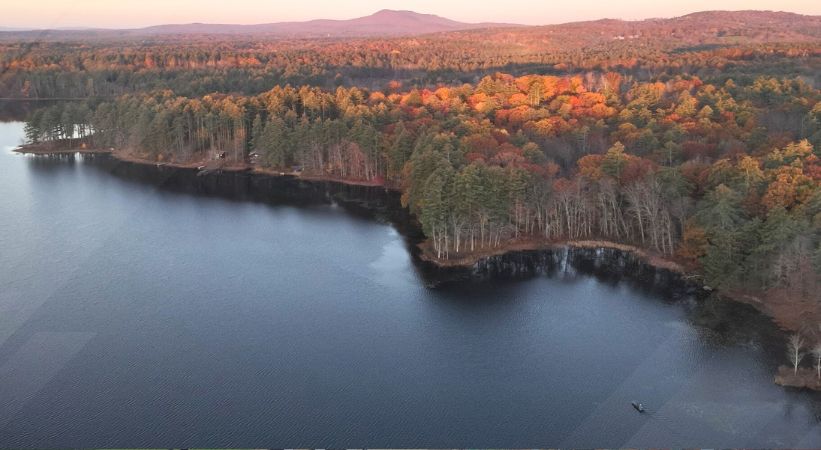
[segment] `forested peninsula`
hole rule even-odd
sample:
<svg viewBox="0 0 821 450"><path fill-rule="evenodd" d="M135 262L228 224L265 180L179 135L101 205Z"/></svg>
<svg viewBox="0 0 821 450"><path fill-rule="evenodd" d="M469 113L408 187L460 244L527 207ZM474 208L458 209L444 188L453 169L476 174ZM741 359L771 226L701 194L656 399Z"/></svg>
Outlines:
<svg viewBox="0 0 821 450"><path fill-rule="evenodd" d="M60 142L78 147L109 149L146 161L198 165L219 159L232 166L401 188L403 203L416 215L428 239L424 250L435 260L469 260L485 254L561 241L600 240L632 245L699 271L710 287L772 303L787 302L813 317L818 315L821 265L821 107L819 91L800 80L760 77L743 86L729 80L719 85L706 83L694 76L676 76L654 82L632 82L614 71L586 76L487 76L475 85L403 90L399 83L374 91L355 88L278 87L256 96L214 94L196 98L180 97L169 91L123 96L113 101L59 104L35 111L25 129L31 143Z"/></svg>

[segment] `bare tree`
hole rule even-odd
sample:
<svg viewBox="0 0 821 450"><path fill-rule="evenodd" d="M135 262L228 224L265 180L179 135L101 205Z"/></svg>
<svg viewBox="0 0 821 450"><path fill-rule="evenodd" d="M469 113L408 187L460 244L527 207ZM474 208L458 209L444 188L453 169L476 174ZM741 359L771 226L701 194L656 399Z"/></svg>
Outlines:
<svg viewBox="0 0 821 450"><path fill-rule="evenodd" d="M798 366L805 355L803 352L805 342L802 337L798 334L791 335L787 345L788 351L788 357L794 368L794 374L797 374L797 370Z"/></svg>
<svg viewBox="0 0 821 450"><path fill-rule="evenodd" d="M812 349L812 354L816 360L817 378L821 381L821 342L818 342Z"/></svg>

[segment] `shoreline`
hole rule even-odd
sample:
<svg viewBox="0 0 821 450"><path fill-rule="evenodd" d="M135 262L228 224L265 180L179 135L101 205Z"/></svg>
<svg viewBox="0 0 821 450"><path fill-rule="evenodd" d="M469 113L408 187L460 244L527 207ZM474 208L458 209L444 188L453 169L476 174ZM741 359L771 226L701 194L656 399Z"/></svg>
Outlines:
<svg viewBox="0 0 821 450"><path fill-rule="evenodd" d="M775 291L761 292L734 290L717 290L703 282L703 275L697 270L688 269L687 264L657 254L637 246L605 240L566 240L520 239L498 247L487 248L472 252L465 252L449 259L440 259L436 257L430 241L426 240L417 245L420 259L442 269L470 269L493 257L512 256L522 252L539 251L550 251L564 248L587 249L609 249L631 254L643 263L655 269L668 271L695 285L706 293L713 293L732 301L749 305L772 320L782 331L799 332L809 322L821 323L821 308L808 302L790 299L784 293Z"/></svg>
<svg viewBox="0 0 821 450"><path fill-rule="evenodd" d="M656 269L667 270L694 283L705 292L712 292L733 301L750 305L764 315L772 319L777 326L786 331L799 331L808 319L821 323L821 309L801 302L787 301L777 293L715 290L702 282L702 275L696 270L687 269L686 262L680 262L657 254L637 246L605 240L547 240L535 238L510 241L498 247L486 248L470 252L464 252L448 259L437 258L428 239L415 244L417 256L420 260L442 270L453 269L469 269L492 257L514 255L520 252L556 250L562 248L611 249L629 253L644 263ZM284 172L247 163L232 164L224 160L199 161L186 163L153 161L115 149L85 148L68 149L53 145L35 144L25 144L11 150L16 153L38 155L104 154L126 163L195 170L201 173L239 173L243 172L270 177L285 177L312 182L326 182L377 188L399 192L398 188L387 184L358 180L347 180L336 177L306 174L299 172Z"/></svg>
<svg viewBox="0 0 821 450"><path fill-rule="evenodd" d="M418 245L421 259L444 268L465 268L472 267L483 259L525 251L553 250L568 247L590 249L613 249L632 254L645 263L655 268L668 270L684 276L693 275L688 273L685 266L673 260L652 253L637 246L605 240L555 240L533 239L520 239L498 247L481 249L476 251L464 253L457 257L445 260L436 257L428 241L424 241Z"/></svg>
<svg viewBox="0 0 821 450"><path fill-rule="evenodd" d="M776 374L774 377L774 383L786 388L803 389L821 392L821 378L818 377L816 369L802 366L794 373L792 367L783 366L779 366Z"/></svg>
<svg viewBox="0 0 821 450"><path fill-rule="evenodd" d="M45 144L22 144L11 150L13 153L33 155L41 155L45 156L50 155L67 155L80 153L81 154L113 154L113 150L83 148L69 149L57 147L52 147Z"/></svg>
<svg viewBox="0 0 821 450"><path fill-rule="evenodd" d="M108 155L120 161L136 164L185 169L197 170L201 173L212 173L227 172L239 173L243 172L274 177L287 177L316 182L331 182L354 186L374 187L399 192L399 188L386 183L364 180L354 180L337 177L308 174L301 172L287 172L271 168L263 167L250 163L232 163L225 160L204 160L188 162L166 161L155 161L120 150L95 148L68 148L42 143L36 144L22 144L11 151L20 154L46 156L50 155L95 154Z"/></svg>

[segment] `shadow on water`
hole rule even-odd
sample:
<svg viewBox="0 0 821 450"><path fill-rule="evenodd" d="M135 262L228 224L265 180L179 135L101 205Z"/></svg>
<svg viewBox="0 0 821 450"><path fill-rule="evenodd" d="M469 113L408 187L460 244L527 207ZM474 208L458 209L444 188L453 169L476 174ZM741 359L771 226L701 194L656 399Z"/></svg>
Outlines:
<svg viewBox="0 0 821 450"><path fill-rule="evenodd" d="M38 156L27 155L29 167L33 170L45 173L52 173L73 168L77 165L79 156L72 154L57 154L53 155L36 155Z"/></svg>
<svg viewBox="0 0 821 450"><path fill-rule="evenodd" d="M142 186L148 186L165 192L214 198L238 202L258 202L274 207L286 206L305 209L332 206L342 208L350 217L392 225L404 239L408 250L420 264L415 266L426 279L436 276L435 268L422 264L418 257L419 250L417 246L424 238L416 220L401 204L399 192L377 187L353 185L327 181L304 180L290 176L274 176L244 172L228 172L201 174L195 169L178 168L164 165L140 164L122 161L105 154L70 154L29 156L30 166L33 170L48 172L63 170L80 162L124 181Z"/></svg>
<svg viewBox="0 0 821 450"><path fill-rule="evenodd" d="M487 258L469 268L439 268L420 259L417 245L424 238L414 217L401 205L399 193L381 188L319 181L308 181L286 176L279 177L241 172L213 173L199 176L196 170L122 162L107 155L53 155L29 157L31 170L49 172L63 170L81 163L124 181L173 193L217 198L231 201L263 203L274 207L285 206L305 209L336 205L353 217L392 225L403 238L418 274L428 287L435 287L441 294L440 298L459 308L478 308L500 300L486 295L463 295L472 290L482 291L509 284L545 277L571 282L592 278L598 282L614 288L623 286L637 292L640 298L659 301L682 308L687 322L706 345L716 348L749 347L761 350L762 364L774 372L778 366L784 364L785 334L768 318L749 305L733 302L707 293L697 285L683 278L677 273L648 265L632 254L615 249L559 248L549 250L523 251ZM815 416L821 422L821 395L815 393L795 392L789 395L809 396Z"/></svg>
<svg viewBox="0 0 821 450"><path fill-rule="evenodd" d="M495 281L508 280L521 280L539 276L567 275L569 271L580 276L591 276L603 283L611 285L626 283L637 290L677 298L697 291L696 286L685 282L675 273L647 265L631 254L614 249L588 249L576 248L549 250L523 251L486 258L472 267L457 267L443 268L420 259L418 245L424 237L417 221L401 204L399 192L377 187L353 185L327 181L304 180L289 176L272 176L247 172L229 172L200 174L197 170L158 165L137 164L118 160L108 155L96 154L69 154L65 155L43 155L30 158L32 169L40 171L55 171L80 162L125 181L173 193L222 199L230 201L263 203L274 207L286 206L306 209L325 206L338 206L352 217L392 225L403 238L417 271L429 287L441 287L448 284L491 279Z"/></svg>

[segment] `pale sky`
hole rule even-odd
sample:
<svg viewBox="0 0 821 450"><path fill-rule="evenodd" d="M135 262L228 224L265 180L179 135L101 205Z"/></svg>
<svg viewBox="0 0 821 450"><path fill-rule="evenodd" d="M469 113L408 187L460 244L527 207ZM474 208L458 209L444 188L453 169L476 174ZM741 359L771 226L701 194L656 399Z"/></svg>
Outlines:
<svg viewBox="0 0 821 450"><path fill-rule="evenodd" d="M306 20L319 18L346 19L367 15L381 9L401 9L434 14L466 22L492 21L538 25L605 18L634 19L676 16L698 11L755 9L785 11L817 15L821 14L821 0L612 0L608 1L538 0L396 0L384 1L362 0L146 0L3 0L0 9L0 26L41 28L84 27L128 28L171 23L187 23L194 22L247 24Z"/></svg>

